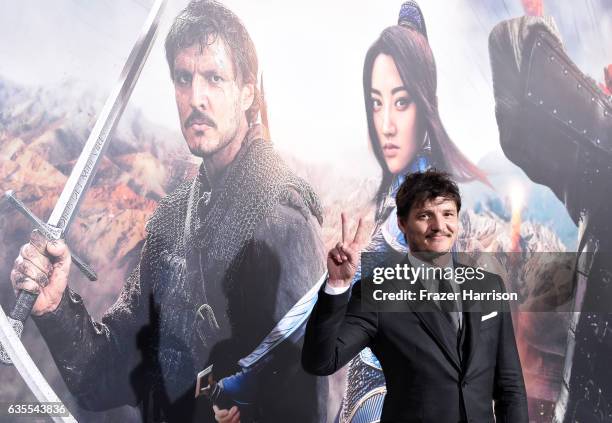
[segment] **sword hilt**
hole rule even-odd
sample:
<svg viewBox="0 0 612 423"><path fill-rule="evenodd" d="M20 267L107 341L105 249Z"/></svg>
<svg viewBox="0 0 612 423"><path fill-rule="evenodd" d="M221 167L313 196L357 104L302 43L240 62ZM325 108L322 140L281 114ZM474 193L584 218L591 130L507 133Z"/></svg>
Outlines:
<svg viewBox="0 0 612 423"><path fill-rule="evenodd" d="M16 333L17 337L21 337L24 325L36 301L38 294L22 290L20 290L17 295L16 303L13 309L7 318ZM1 343L0 345L0 363L7 365L12 365L12 362Z"/></svg>
<svg viewBox="0 0 612 423"><path fill-rule="evenodd" d="M20 290L17 295L16 303L13 309L7 318L16 334L18 338L20 338L23 330L24 325L36 301L38 294L22 290ZM1 344L0 345L0 363L7 365L11 365L13 364L11 360Z"/></svg>
<svg viewBox="0 0 612 423"><path fill-rule="evenodd" d="M29 220L31 221L35 228L40 231L43 236L49 241L61 239L63 235L61 230L40 220L22 201L15 197L13 191L11 190L5 192L5 196L12 206ZM90 281L97 281L97 275L93 269L87 263L74 253L71 253L72 261Z"/></svg>
<svg viewBox="0 0 612 423"><path fill-rule="evenodd" d="M30 314L38 296L38 294L22 290L18 290L15 306L9 314L8 319L19 338L25 323ZM62 238L61 230L42 221L31 212L24 203L15 197L13 191L7 191L4 196L9 200L10 204L29 220L33 223L34 227L44 235L47 240L56 240ZM89 265L76 255L71 253L72 260L79 269L86 275L89 280L93 281L97 280L97 275ZM0 347L0 363L9 365L13 364L1 344Z"/></svg>
<svg viewBox="0 0 612 423"><path fill-rule="evenodd" d="M23 322L19 320L15 319L10 316L7 316L7 319L12 327L17 337L21 337L21 334L23 330ZM7 365L12 365L13 363L4 347L0 342L0 363ZM34 301L35 302L37 296L35 296Z"/></svg>

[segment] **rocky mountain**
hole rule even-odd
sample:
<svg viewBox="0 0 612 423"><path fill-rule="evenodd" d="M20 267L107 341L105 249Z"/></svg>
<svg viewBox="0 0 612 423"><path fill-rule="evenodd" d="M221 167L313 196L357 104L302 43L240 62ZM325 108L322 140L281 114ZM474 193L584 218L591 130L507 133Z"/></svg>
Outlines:
<svg viewBox="0 0 612 423"><path fill-rule="evenodd" d="M197 166L191 159L180 135L146 121L139 113L128 106L115 133L91 187L70 230L68 242L72 249L94 267L99 276L99 282L90 283L76 269L71 276L71 286L82 295L92 315L98 319L115 300L127 273L138 259L146 221L153 211L158 201ZM0 79L0 191L12 190L38 216L44 220L48 217L85 142L103 102L77 83L67 83L49 88L23 87ZM15 297L7 279L20 245L27 242L31 225L4 202L0 202L0 273L4 282L0 287L0 301L5 310L12 306ZM37 363L62 398L66 398L70 409L87 421L122 421L133 412L129 410L95 414L79 410L68 393L34 325L29 320L24 333L24 342ZM32 400L32 396L14 369L0 368L1 379L13 383L2 383L0 398Z"/></svg>

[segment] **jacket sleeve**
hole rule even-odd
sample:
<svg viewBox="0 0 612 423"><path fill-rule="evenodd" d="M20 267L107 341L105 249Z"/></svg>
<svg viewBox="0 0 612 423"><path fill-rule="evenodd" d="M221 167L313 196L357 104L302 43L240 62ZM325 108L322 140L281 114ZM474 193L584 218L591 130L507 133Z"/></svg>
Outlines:
<svg viewBox="0 0 612 423"><path fill-rule="evenodd" d="M495 411L496 421L505 422L527 423L529 421L527 399L520 360L515 339L511 313L508 302L504 302L502 307L500 332L495 373L493 398L495 402ZM497 277L501 292L506 291L502 280L498 275Z"/></svg>
<svg viewBox="0 0 612 423"><path fill-rule="evenodd" d="M127 404L134 405L138 403L140 394L136 389L143 383L135 383L139 373L135 371L143 355L139 352L136 340L149 323L149 287L145 276L146 268L147 240L142 250L141 261L128 278L117 301L105 314L100 323L94 321L88 312L80 296L67 287L56 311L33 318L46 342L64 380L81 407L90 410L99 411Z"/></svg>
<svg viewBox="0 0 612 423"><path fill-rule="evenodd" d="M243 258L232 285L226 287L230 323L232 328L233 338L219 344L213 354L214 365L228 361L234 363L254 350L284 316L322 276L324 272L324 247L322 242L320 225L310 212L301 208L299 204L280 203L257 227L252 240L245 249ZM288 342L301 346L301 337L290 337Z"/></svg>
<svg viewBox="0 0 612 423"><path fill-rule="evenodd" d="M318 300L308 321L306 329L302 357L302 365L307 372L318 375L331 375L347 363L360 351L367 346L371 346L376 338L378 321L377 312L361 312L361 281L357 281L350 290L340 295L330 295L324 292L324 286L320 289Z"/></svg>

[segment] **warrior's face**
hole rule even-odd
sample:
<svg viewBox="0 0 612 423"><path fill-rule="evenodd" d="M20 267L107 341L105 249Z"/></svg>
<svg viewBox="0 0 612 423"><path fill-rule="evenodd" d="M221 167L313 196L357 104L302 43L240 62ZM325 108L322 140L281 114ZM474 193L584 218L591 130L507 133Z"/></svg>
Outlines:
<svg viewBox="0 0 612 423"><path fill-rule="evenodd" d="M254 85L250 84L242 84L239 77L235 73L231 55L222 39L218 36L213 42L206 45L197 44L179 51L174 62L174 85L182 132L192 154L208 159L242 143L240 134L244 134L248 126L245 111L252 105Z"/></svg>
<svg viewBox="0 0 612 423"><path fill-rule="evenodd" d="M405 235L408 244L411 251L415 252L434 253L444 253L449 252L457 237L458 231L458 216L457 205L454 200L441 196L434 199L425 201L422 205L415 205L411 208L407 217L403 219L398 219L398 224Z"/></svg>
<svg viewBox="0 0 612 423"><path fill-rule="evenodd" d="M379 54L373 63L371 96L374 124L387 168L393 174L398 174L406 170L415 155L417 144L416 140L418 131L417 124L417 107L410 94L404 86L393 58L385 54Z"/></svg>

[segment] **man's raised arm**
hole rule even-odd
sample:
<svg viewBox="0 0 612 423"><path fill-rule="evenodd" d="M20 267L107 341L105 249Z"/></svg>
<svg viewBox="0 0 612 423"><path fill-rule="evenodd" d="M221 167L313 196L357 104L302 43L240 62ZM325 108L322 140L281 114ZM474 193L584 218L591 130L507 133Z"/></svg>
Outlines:
<svg viewBox="0 0 612 423"><path fill-rule="evenodd" d="M320 290L317 302L307 324L302 355L302 365L307 372L318 375L329 375L341 368L361 350L372 342L376 335L378 318L376 313L361 311L361 283L357 282L351 290L350 285L359 265L360 257L359 251L364 242L364 230L360 218L354 238L349 239L347 220L342 212L342 239L327 255L328 278Z"/></svg>

